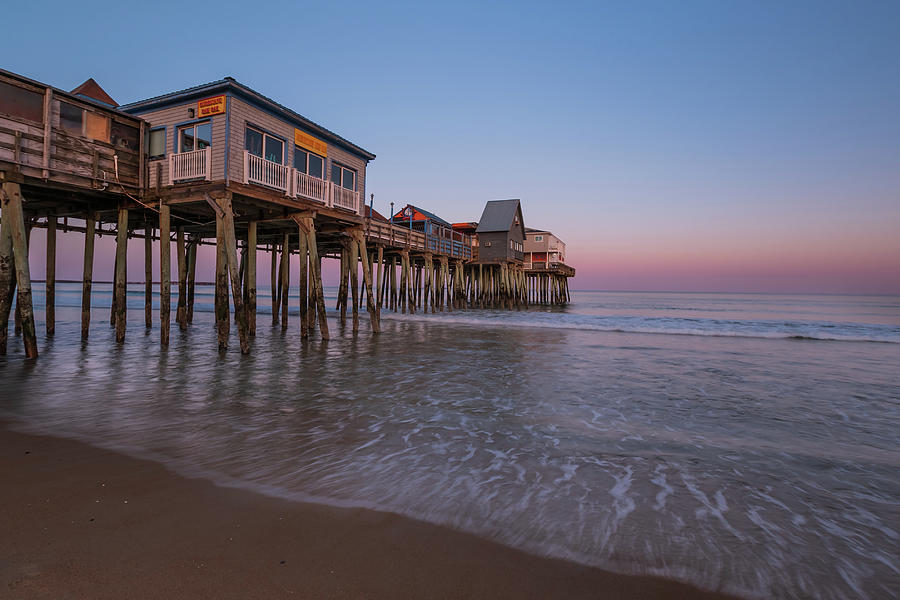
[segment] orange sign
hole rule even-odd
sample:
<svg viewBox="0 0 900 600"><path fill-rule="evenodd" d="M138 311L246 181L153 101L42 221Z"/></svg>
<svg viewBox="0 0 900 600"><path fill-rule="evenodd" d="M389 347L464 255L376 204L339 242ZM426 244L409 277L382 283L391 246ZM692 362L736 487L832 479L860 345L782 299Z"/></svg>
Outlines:
<svg viewBox="0 0 900 600"><path fill-rule="evenodd" d="M327 144L323 141L316 138L298 129L295 129L295 144L314 153L324 157L327 156Z"/></svg>
<svg viewBox="0 0 900 600"><path fill-rule="evenodd" d="M214 97L198 100L197 117L206 117L217 114L224 114L226 111L226 95L222 95Z"/></svg>

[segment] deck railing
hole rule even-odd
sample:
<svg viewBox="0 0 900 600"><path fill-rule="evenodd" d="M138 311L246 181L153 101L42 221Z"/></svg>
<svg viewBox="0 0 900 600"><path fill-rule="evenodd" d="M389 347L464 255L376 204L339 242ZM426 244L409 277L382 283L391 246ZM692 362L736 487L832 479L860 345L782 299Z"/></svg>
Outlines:
<svg viewBox="0 0 900 600"><path fill-rule="evenodd" d="M252 154L245 150L244 153L244 183L255 183L284 191L285 193L289 193L292 169L290 167L273 162Z"/></svg>
<svg viewBox="0 0 900 600"><path fill-rule="evenodd" d="M169 174L170 184L179 181L198 179L202 179L209 180L211 168L211 148L209 147L203 149L194 151L170 154L169 157Z"/></svg>
<svg viewBox="0 0 900 600"><path fill-rule="evenodd" d="M329 182L323 179L317 178L295 170L294 191L294 196L322 203L328 205L328 188Z"/></svg>
<svg viewBox="0 0 900 600"><path fill-rule="evenodd" d="M335 207L346 209L359 214L359 193L355 191L346 189L333 183L331 185L331 204Z"/></svg>

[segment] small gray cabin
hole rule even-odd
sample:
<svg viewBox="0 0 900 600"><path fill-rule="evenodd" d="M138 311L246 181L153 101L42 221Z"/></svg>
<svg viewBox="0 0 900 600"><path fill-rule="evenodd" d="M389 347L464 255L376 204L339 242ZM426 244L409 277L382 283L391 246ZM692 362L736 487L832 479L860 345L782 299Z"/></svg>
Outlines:
<svg viewBox="0 0 900 600"><path fill-rule="evenodd" d="M517 199L487 201L476 230L478 244L478 263L513 263L522 264L524 257L523 253L525 237L525 230L520 202L521 201Z"/></svg>

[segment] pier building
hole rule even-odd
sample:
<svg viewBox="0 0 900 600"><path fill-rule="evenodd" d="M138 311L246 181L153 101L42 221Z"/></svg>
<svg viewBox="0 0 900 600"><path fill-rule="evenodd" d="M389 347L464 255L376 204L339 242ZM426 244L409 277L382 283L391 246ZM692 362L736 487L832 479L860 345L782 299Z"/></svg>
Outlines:
<svg viewBox="0 0 900 600"><path fill-rule="evenodd" d="M110 320L119 342L126 340L126 250L129 239L143 239L145 262L145 327L153 327L152 241L159 240L159 340L168 346L172 318L171 275L174 248L178 292L174 322L183 330L192 323L198 246L210 245L216 248L215 315L219 348L228 349L232 315L242 352L248 352L257 327L257 250L271 252L272 323L288 328L287 302L292 264L300 266L300 336L330 337L322 290L321 259L328 257L342 261L337 306L343 326L350 308L355 331L363 301L373 333L380 331L380 310L448 310L469 306L520 306L528 302L523 275L524 227L519 200L488 203L474 237L428 211L409 205L387 219L366 205L366 170L375 154L231 78L120 105L91 78L70 93L0 69L0 353L7 352L7 321L14 307L16 333L22 335L28 359L38 355L28 264L29 234L34 227L47 230L47 336L55 330L55 247L57 231L84 234L82 338L89 338L94 238L105 235L116 236L116 252ZM477 236L490 242L491 251L478 250ZM509 219L506 231L496 224Z"/></svg>

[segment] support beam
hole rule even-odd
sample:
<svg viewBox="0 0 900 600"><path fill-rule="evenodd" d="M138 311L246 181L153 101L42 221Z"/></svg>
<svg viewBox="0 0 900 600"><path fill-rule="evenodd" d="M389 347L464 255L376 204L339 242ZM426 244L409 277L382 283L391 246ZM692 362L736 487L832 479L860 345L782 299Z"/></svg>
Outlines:
<svg viewBox="0 0 900 600"><path fill-rule="evenodd" d="M314 220L310 217L296 217L295 215L294 219L306 232L312 279L311 285L314 286L316 305L321 336L325 340L330 339L330 335L326 317L321 274L321 264L319 259L315 228Z"/></svg>
<svg viewBox="0 0 900 600"><path fill-rule="evenodd" d="M359 286L358 277L359 265L359 247L356 241L355 233L351 233L352 236L349 251L349 259L348 263L350 282L350 293L352 305L352 331L357 333L359 326Z"/></svg>
<svg viewBox="0 0 900 600"><path fill-rule="evenodd" d="M380 333L380 318L376 306L372 286L372 274L365 243L365 237L362 230L357 230L355 237L359 248L359 252L362 262L363 279L366 285L366 307L369 314L372 331L374 333Z"/></svg>
<svg viewBox="0 0 900 600"><path fill-rule="evenodd" d="M287 330L288 326L289 300L290 268L290 247L289 234L284 232L282 245L281 266L281 272L279 278L281 285L281 322L282 330Z"/></svg>
<svg viewBox="0 0 900 600"><path fill-rule="evenodd" d="M118 210L115 265L115 307L116 341L120 343L124 342L126 328L127 292L126 269L128 229L128 210L120 206Z"/></svg>
<svg viewBox="0 0 900 600"><path fill-rule="evenodd" d="M53 336L55 332L55 291L56 269L56 240L57 218L51 215L48 219L46 235L46 260L45 283L45 320L46 332L48 336Z"/></svg>
<svg viewBox="0 0 900 600"><path fill-rule="evenodd" d="M187 297L186 320L188 324L192 324L193 318L195 295L196 268L197 264L197 252L200 239L191 239L188 248L187 263L188 263L187 286Z"/></svg>
<svg viewBox="0 0 900 600"><path fill-rule="evenodd" d="M176 321L182 331L187 330L187 264L185 242L185 232L183 226L179 226L176 231L176 257L178 273L178 297L176 313Z"/></svg>
<svg viewBox="0 0 900 600"><path fill-rule="evenodd" d="M149 218L144 223L144 256L145 296L145 327L149 330L152 326L152 245L153 229L150 225Z"/></svg>
<svg viewBox="0 0 900 600"><path fill-rule="evenodd" d="M375 288L378 295L376 305L380 319L380 311L383 304L383 291L382 286L383 264L383 246L379 244L377 248L377 272Z"/></svg>
<svg viewBox="0 0 900 600"><path fill-rule="evenodd" d="M171 302L170 294L171 288L171 255L170 232L170 207L161 200L159 210L160 251L160 342L162 347L167 347L169 343Z"/></svg>
<svg viewBox="0 0 900 600"><path fill-rule="evenodd" d="M301 330L301 339L305 339L309 337L309 282L309 268L308 270L309 263L307 237L303 229L298 227L299 232L298 239L299 269L299 307Z"/></svg>
<svg viewBox="0 0 900 600"><path fill-rule="evenodd" d="M246 311L242 296L241 283L237 255L237 248L231 197L229 196L216 200L221 210L217 217L217 229L221 229L223 233L223 249L227 270L230 275L230 280L239 336L239 340L242 354L248 354L250 350ZM287 314L287 304L285 300L283 313ZM287 250L287 235L285 235L285 250ZM226 308L225 323L229 322ZM222 222L222 226L218 228L218 221Z"/></svg>
<svg viewBox="0 0 900 600"><path fill-rule="evenodd" d="M38 357L29 266L27 236L25 227L22 197L19 184L6 182L2 186L2 220L8 241L2 245L10 244L17 290L16 309L20 317L26 358L33 359ZM12 299L11 296L4 302L3 329L5 333Z"/></svg>
<svg viewBox="0 0 900 600"><path fill-rule="evenodd" d="M224 216L217 210L216 223L216 255L215 278L215 312L218 346L219 352L227 350L230 327L228 293L228 272L225 242L225 231Z"/></svg>
<svg viewBox="0 0 900 600"><path fill-rule="evenodd" d="M83 266L81 336L83 340L88 340L89 334L91 311L92 273L93 266L96 218L93 213L87 216L85 220L85 233Z"/></svg>
<svg viewBox="0 0 900 600"><path fill-rule="evenodd" d="M2 219L0 219L0 356L7 355L8 333L8 322L13 303L13 297L15 293L16 281L12 234L13 210L8 208L10 200L6 194L5 185L0 194L0 208Z"/></svg>
<svg viewBox="0 0 900 600"><path fill-rule="evenodd" d="M256 334L257 296L257 222L252 221L248 223L247 254L247 263L246 267L247 281L247 310L248 334L253 338Z"/></svg>

